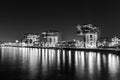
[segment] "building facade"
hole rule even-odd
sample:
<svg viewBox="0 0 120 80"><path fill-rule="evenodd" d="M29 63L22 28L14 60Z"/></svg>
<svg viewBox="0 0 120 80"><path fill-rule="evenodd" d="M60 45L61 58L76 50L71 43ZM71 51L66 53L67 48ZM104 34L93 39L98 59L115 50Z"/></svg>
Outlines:
<svg viewBox="0 0 120 80"><path fill-rule="evenodd" d="M77 35L82 35L84 38L84 47L87 48L97 48L97 41L99 37L100 33L99 35L100 30L96 27L92 27L94 26L92 24L89 24L85 25L78 25L77 28Z"/></svg>
<svg viewBox="0 0 120 80"><path fill-rule="evenodd" d="M27 33L29 34L24 34L24 37L22 41L23 42L28 46L33 46L37 45L38 46L40 42L40 35L36 34Z"/></svg>
<svg viewBox="0 0 120 80"><path fill-rule="evenodd" d="M85 47L88 48L96 48L97 46L97 36L98 38L97 34L91 33L87 33L89 34L85 34Z"/></svg>
<svg viewBox="0 0 120 80"><path fill-rule="evenodd" d="M55 47L58 42L61 41L61 33L57 31L50 30L48 31L42 32L42 46L47 47Z"/></svg>

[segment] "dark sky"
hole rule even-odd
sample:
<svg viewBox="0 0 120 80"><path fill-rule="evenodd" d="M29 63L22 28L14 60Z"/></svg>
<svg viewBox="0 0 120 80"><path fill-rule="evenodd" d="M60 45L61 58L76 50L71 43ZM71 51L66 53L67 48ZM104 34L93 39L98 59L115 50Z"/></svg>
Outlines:
<svg viewBox="0 0 120 80"><path fill-rule="evenodd" d="M75 36L76 26L79 24L92 24L101 28L102 37L103 36L107 36L112 37L116 35L116 36L120 37L120 14L120 7L119 3L115 2L91 2L93 1L89 2L85 1L87 2L56 2L58 3L52 2L10 2L0 3L0 40L14 40L22 38L23 34L28 33L35 33L39 34L43 31L50 30L57 30L62 32L62 36L63 40L69 40L76 37Z"/></svg>

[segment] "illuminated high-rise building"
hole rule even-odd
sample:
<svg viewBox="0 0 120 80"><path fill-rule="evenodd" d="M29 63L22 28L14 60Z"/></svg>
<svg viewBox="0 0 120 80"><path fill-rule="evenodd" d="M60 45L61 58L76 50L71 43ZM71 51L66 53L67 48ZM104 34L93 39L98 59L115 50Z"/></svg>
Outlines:
<svg viewBox="0 0 120 80"><path fill-rule="evenodd" d="M57 31L51 30L43 32L42 33L42 38L43 46L48 47L55 47L58 42L61 41L61 33Z"/></svg>
<svg viewBox="0 0 120 80"><path fill-rule="evenodd" d="M97 27L93 27L93 25L92 24L88 24L86 25L78 25L77 27L78 31L77 29L77 35L82 35L84 38L84 44L85 48L96 48L97 46L97 42L99 35L100 31Z"/></svg>

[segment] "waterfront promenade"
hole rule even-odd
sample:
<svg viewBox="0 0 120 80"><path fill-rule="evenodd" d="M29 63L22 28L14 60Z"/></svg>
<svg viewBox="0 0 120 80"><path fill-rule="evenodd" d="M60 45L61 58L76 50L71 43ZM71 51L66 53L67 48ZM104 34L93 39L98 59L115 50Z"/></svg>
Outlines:
<svg viewBox="0 0 120 80"><path fill-rule="evenodd" d="M28 48L35 48L48 49L54 49L58 50L56 49L67 50L71 50L84 51L99 51L112 52L120 52L120 49L112 48L84 48L70 47L48 47L34 46L4 46L7 47L15 47Z"/></svg>

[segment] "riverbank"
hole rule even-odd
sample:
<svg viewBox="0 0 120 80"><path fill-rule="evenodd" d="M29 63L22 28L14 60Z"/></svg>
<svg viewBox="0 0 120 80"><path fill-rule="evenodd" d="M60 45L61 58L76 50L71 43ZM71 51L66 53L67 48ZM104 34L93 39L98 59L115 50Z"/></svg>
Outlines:
<svg viewBox="0 0 120 80"><path fill-rule="evenodd" d="M47 47L33 46L3 46L6 47L15 47L28 48L35 48L48 49L54 49L58 50L56 49L67 50L71 50L84 51L100 51L113 52L120 52L120 49L110 48L81 48L67 47Z"/></svg>

